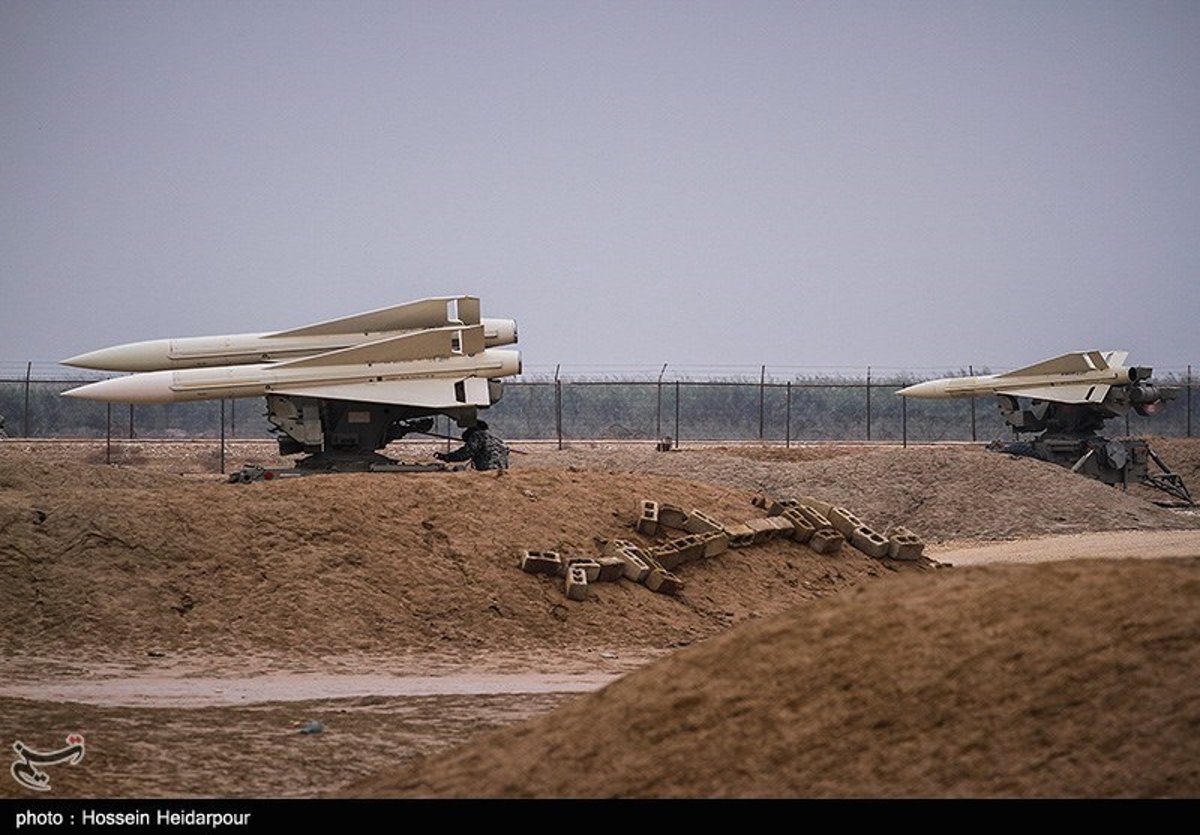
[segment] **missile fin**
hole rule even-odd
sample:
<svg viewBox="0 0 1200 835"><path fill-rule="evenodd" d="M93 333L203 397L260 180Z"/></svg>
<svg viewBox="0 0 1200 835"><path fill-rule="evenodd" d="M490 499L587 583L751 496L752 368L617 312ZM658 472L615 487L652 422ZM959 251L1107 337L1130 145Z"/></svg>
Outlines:
<svg viewBox="0 0 1200 835"><path fill-rule="evenodd" d="M478 353L466 349L477 344L481 351L484 339L482 324L469 328L449 327L406 333L351 347L275 364L275 368L305 368L329 366L397 362L448 357L461 353ZM461 340L461 346L456 346L456 341Z"/></svg>
<svg viewBox="0 0 1200 835"><path fill-rule="evenodd" d="M475 326L462 329L461 336L461 352L466 355L474 355L480 353L486 349L486 340L485 329L481 324Z"/></svg>
<svg viewBox="0 0 1200 835"><path fill-rule="evenodd" d="M479 297L465 296L457 297L457 315L458 321L465 325L476 325L481 324L481 306Z"/></svg>
<svg viewBox="0 0 1200 835"><path fill-rule="evenodd" d="M480 306L478 297L468 296L444 296L424 299L269 334L266 338L281 337L314 336L353 333L376 333L394 331L406 331L444 327L451 324L475 325L480 323ZM453 323L449 316L449 304L456 303L459 319Z"/></svg>
<svg viewBox="0 0 1200 835"><path fill-rule="evenodd" d="M1103 353L1103 355L1108 368L1124 366L1128 355L1128 351L1111 351Z"/></svg>
<svg viewBox="0 0 1200 835"><path fill-rule="evenodd" d="M1065 374L1082 373L1098 369L1093 363L1097 357L1103 363L1103 356L1098 352L1073 352L1026 367L1020 368L996 376L998 379L1053 374ZM1107 367L1107 363L1097 367L1102 370Z"/></svg>

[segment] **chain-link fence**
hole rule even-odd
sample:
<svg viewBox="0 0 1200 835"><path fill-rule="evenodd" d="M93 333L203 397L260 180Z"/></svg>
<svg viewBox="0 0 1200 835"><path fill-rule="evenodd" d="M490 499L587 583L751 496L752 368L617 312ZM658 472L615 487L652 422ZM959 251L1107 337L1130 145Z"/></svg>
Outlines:
<svg viewBox="0 0 1200 835"><path fill-rule="evenodd" d="M916 400L895 396L896 390L929 376L900 372L882 376L815 376L769 377L765 366L756 379L697 379L684 367L668 378L664 369L657 379L520 378L505 382L503 398L486 413L489 423L500 436L515 440L655 440L669 436L677 441L761 441L777 443L820 441L879 441L892 442L985 441L1013 436L991 398ZM68 376L62 368L0 362L0 427L11 437L52 438L270 438L262 398L156 405L110 404L60 397L64 390L103 377L99 375ZM1192 437L1200 404L1190 366L1156 373L1156 383L1179 388L1177 397L1152 419L1134 414L1110 425L1130 435Z"/></svg>

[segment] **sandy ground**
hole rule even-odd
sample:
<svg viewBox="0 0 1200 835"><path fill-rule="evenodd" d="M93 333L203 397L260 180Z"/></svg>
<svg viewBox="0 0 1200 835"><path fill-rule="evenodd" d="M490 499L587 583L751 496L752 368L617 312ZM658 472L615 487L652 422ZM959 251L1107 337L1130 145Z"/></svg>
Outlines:
<svg viewBox="0 0 1200 835"><path fill-rule="evenodd" d="M659 454L638 445L589 444L562 451L532 445L503 476L475 473L312 477L273 484L231 485L205 472L212 446L153 444L124 448L131 460L119 466L78 463L104 448L4 442L0 449L0 743L54 748L72 731L89 740L84 763L51 767L55 796L310 796L336 793L462 743L477 733L541 715L634 669L651 669L682 648L876 586L921 589L948 573L935 565L1085 557L1196 556L1200 520L1046 466L965 447L898 448L826 445L788 450L736 447ZM624 582L599 588L582 604L565 600L558 583L516 571L516 555L523 546L595 553L607 537L634 538L635 501L646 497L698 508L729 522L762 515L749 501L758 492L815 494L847 505L876 527L904 524L931 540L934 561L913 565L874 561L849 549L831 559L792 543L772 543L686 567L684 594L665 598ZM1189 466L1200 459L1200 443L1175 445L1171 454ZM26 796L26 789L0 779L0 796ZM321 734L298 733L312 718L324 724Z"/></svg>
<svg viewBox="0 0 1200 835"><path fill-rule="evenodd" d="M1090 560L966 568L878 584L739 627L630 674L602 691L582 696L537 719L482 735L467 744L353 784L346 794L378 796L795 797L1195 797L1200 789L1200 633L1195 616L1200 593L1200 560Z"/></svg>
<svg viewBox="0 0 1200 835"><path fill-rule="evenodd" d="M81 764L48 766L52 797L309 797L325 794L380 769L413 760L420 754L459 744L478 732L541 714L570 698L570 694L538 694L393 698L373 696L338 699L255 703L237 707L179 708L175 707L125 708L0 697L5 741L19 740L42 751L62 748L67 733L78 732L86 738L86 754ZM33 797L5 773L0 781L0 797ZM299 730L310 721L322 722L323 732L303 735Z"/></svg>
<svg viewBox="0 0 1200 835"><path fill-rule="evenodd" d="M1040 537L1025 540L943 550L932 549L937 559L955 566L970 566L997 563L1027 563L1085 559L1154 559L1192 557L1200 557L1200 531L1111 531L1107 532Z"/></svg>

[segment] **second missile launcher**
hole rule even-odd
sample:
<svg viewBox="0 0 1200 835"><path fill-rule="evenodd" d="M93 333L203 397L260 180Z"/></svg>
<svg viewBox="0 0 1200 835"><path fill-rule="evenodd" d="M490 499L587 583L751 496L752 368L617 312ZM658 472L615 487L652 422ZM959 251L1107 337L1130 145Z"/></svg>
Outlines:
<svg viewBox="0 0 1200 835"><path fill-rule="evenodd" d="M925 399L940 399L995 395L1001 415L1016 434L1039 433L1031 440L999 445L1000 450L1053 462L1110 484L1142 482L1169 493L1187 505L1193 502L1181 478L1171 471L1143 439L1111 440L1100 435L1107 420L1134 412L1141 415L1154 415L1176 396L1178 389L1151 384L1152 368L1125 365L1127 351L1087 351L1070 353L1002 374L938 379L913 384L897 392L900 396ZM1158 472L1150 471L1151 462L1158 467Z"/></svg>

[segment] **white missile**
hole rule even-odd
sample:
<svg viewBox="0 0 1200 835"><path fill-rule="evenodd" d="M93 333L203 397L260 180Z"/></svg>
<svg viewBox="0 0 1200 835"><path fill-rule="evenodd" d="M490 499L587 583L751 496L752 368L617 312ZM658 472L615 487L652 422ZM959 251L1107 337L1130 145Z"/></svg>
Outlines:
<svg viewBox="0 0 1200 835"><path fill-rule="evenodd" d="M487 380L521 373L520 352L487 347L494 344L511 344L517 340L516 322L504 319L479 319L479 299L468 296L431 298L281 332L134 342L65 359L67 365L140 372L89 384L63 392L70 397L122 403L163 403L273 395L396 405L431 412L490 406L493 400Z"/></svg>
<svg viewBox="0 0 1200 835"><path fill-rule="evenodd" d="M518 342L517 325L512 319L480 319L480 299L469 296L447 296L424 299L283 331L140 341L92 351L63 360L62 364L105 371L146 372L163 370L272 363L338 350L380 340L386 337L455 325L482 325L485 348L507 345Z"/></svg>
<svg viewBox="0 0 1200 835"><path fill-rule="evenodd" d="M900 396L930 399L939 399L993 395L1004 395L1067 403L1103 403L1112 387L1136 384L1150 376L1150 369L1124 366L1127 351L1087 351L1071 353L1001 374L980 376L941 378L914 384L897 392Z"/></svg>

